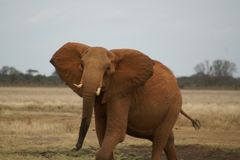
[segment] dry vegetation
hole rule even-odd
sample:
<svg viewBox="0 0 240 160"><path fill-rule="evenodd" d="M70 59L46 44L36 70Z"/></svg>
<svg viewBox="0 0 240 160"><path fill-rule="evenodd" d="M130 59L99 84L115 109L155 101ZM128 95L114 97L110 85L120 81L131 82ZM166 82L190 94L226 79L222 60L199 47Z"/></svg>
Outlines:
<svg viewBox="0 0 240 160"><path fill-rule="evenodd" d="M193 117L200 119L202 124L203 128L211 129L211 130L215 129L232 130L240 130L240 91L199 91L183 90L182 92L184 103L182 108L186 111ZM186 125L187 121L185 118L180 117L180 119L177 124L181 126Z"/></svg>
<svg viewBox="0 0 240 160"><path fill-rule="evenodd" d="M3 160L7 159L11 160L26 159L36 160L51 159L57 159L61 160L66 159L93 159L95 153L98 147L94 129L94 123L93 123L85 141L84 148L79 152L72 152L71 149L75 145L81 116L81 99L77 96L68 88L3 88L0 88L0 159ZM220 156L224 159L239 159L240 155L240 91L205 91L184 90L183 93L184 104L182 108L194 118L198 118L202 122L202 127L200 131L194 131L189 122L184 117L180 116L175 129L176 140L179 156L183 160L192 159L197 159L196 154L203 159L222 159L218 157ZM116 151L118 159L149 159L151 150L151 145L148 141L127 137L124 143L120 144Z"/></svg>

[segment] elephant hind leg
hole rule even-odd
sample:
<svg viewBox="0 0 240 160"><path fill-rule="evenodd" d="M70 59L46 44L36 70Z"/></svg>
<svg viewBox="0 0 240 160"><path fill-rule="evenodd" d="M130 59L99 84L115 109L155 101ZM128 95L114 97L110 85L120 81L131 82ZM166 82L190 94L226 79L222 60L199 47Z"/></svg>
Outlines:
<svg viewBox="0 0 240 160"><path fill-rule="evenodd" d="M174 140L174 136L172 130L170 135L169 135L167 143L164 149L166 156L168 160L177 160L176 149L175 150Z"/></svg>
<svg viewBox="0 0 240 160"><path fill-rule="evenodd" d="M165 147L168 143L168 141L170 145L171 135L172 133L172 129L175 123L177 118L180 111L180 109L177 109L176 106L172 106L174 107L169 108L169 110L166 116L162 122L161 122L159 126L155 131L153 137L153 141L152 156L152 160L160 160L161 158L162 153ZM176 160L174 159L167 159L170 160ZM174 152L174 150L171 150L171 152Z"/></svg>

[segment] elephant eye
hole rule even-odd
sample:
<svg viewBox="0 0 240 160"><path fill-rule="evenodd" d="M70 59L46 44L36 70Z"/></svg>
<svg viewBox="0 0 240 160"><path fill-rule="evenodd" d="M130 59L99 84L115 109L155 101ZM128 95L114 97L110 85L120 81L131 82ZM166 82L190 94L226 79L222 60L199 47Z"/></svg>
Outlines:
<svg viewBox="0 0 240 160"><path fill-rule="evenodd" d="M109 64L105 66L105 72L106 74L110 74L111 72L111 68Z"/></svg>
<svg viewBox="0 0 240 160"><path fill-rule="evenodd" d="M107 71L110 70L110 65L108 63L105 67L105 68Z"/></svg>
<svg viewBox="0 0 240 160"><path fill-rule="evenodd" d="M80 62L80 66L83 70L84 66L83 62Z"/></svg>

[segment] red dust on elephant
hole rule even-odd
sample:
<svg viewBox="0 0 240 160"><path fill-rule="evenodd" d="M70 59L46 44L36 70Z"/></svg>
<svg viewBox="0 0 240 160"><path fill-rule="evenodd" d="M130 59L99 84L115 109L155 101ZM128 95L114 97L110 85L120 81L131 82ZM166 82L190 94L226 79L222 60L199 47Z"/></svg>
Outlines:
<svg viewBox="0 0 240 160"><path fill-rule="evenodd" d="M200 125L185 114L182 110L182 100L180 91L175 77L167 67L159 62L150 58L144 54L136 50L130 49L116 49L110 50L100 47L92 47L78 43L66 43L54 54L50 62L55 66L57 72L62 80L76 93L83 98L83 109L78 141L76 145L77 151L81 148L89 127L91 121L93 110L95 115L96 131L100 147L96 155L96 160L114 160L113 151L117 144L123 141L126 134L136 137L148 139L153 142L152 149L152 160L160 160L162 152L165 151L168 160L177 160L173 132L172 130L180 112L189 118L196 127Z"/></svg>

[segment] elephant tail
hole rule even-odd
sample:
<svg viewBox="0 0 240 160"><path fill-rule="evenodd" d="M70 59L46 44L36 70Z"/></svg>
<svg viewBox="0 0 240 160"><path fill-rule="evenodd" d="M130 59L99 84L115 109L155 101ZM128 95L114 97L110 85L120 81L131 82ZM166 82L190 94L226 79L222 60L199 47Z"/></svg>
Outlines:
<svg viewBox="0 0 240 160"><path fill-rule="evenodd" d="M194 130L199 130L201 128L201 124L199 120L198 119L194 119L192 118L186 113L181 109L180 113L192 122L192 126L196 129Z"/></svg>

